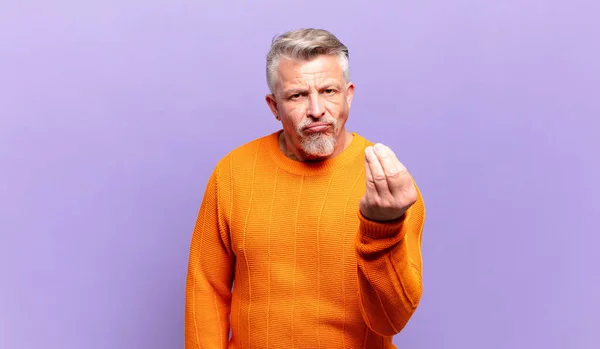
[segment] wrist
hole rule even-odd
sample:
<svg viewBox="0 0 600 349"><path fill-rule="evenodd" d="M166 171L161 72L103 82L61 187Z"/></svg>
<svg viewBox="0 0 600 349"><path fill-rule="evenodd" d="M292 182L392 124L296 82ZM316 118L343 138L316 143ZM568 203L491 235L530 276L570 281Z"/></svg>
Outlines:
<svg viewBox="0 0 600 349"><path fill-rule="evenodd" d="M382 238L394 236L402 233L403 229L402 228L407 216L406 212L403 212L401 216L392 219L376 220L366 216L359 210L358 214L359 218L359 225L361 234L373 238Z"/></svg>

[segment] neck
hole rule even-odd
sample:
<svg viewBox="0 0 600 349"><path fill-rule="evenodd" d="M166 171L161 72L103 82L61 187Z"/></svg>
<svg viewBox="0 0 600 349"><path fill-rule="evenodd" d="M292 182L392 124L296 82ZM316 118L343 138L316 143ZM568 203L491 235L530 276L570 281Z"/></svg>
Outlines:
<svg viewBox="0 0 600 349"><path fill-rule="evenodd" d="M341 133L337 140L335 148L332 154L327 156L319 157L310 156L303 153L301 149L297 149L293 146L291 142L285 134L285 131L281 132L279 136L279 145L280 149L284 155L293 160L303 162L314 162L326 160L334 157L338 155L344 151L350 144L353 137L351 133L344 129Z"/></svg>

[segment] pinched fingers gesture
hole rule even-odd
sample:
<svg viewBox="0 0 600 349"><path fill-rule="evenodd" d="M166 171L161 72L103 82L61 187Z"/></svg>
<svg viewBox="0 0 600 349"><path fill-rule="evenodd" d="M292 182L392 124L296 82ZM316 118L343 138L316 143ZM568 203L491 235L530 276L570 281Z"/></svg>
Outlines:
<svg viewBox="0 0 600 349"><path fill-rule="evenodd" d="M374 221L389 221L397 219L401 217L411 205L415 203L418 197L418 193L411 176L404 165L399 161L393 151L388 147L379 143L365 149L366 192L360 202L360 209L363 215L367 218Z"/></svg>

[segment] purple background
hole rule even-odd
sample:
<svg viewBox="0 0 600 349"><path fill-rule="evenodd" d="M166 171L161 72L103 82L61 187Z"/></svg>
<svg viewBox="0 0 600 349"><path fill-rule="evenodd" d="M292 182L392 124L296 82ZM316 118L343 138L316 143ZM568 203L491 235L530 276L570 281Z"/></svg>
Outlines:
<svg viewBox="0 0 600 349"><path fill-rule="evenodd" d="M357 89L348 127L372 140L389 144L416 177L426 200L428 215L423 243L425 293L418 312L395 341L401 348L570 348L600 348L600 263L599 252L600 50L599 1L481 1L405 1L389 4L343 1L326 2L158 0L46 1L0 0L0 348L98 349L183 348L184 286L190 236L208 176L216 162L232 148L279 128L265 104L264 60L273 34L308 25L332 30L349 46L353 78Z"/></svg>

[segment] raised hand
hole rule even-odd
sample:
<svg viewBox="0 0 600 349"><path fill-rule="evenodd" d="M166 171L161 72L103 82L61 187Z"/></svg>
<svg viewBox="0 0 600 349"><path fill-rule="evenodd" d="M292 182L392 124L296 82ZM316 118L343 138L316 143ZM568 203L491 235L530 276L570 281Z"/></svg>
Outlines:
<svg viewBox="0 0 600 349"><path fill-rule="evenodd" d="M393 151L388 147L379 143L372 147L365 148L366 192L360 202L360 210L365 217L371 220L381 222L395 220L403 216L408 208L416 202L418 195L413 179L405 167L397 158Z"/></svg>

